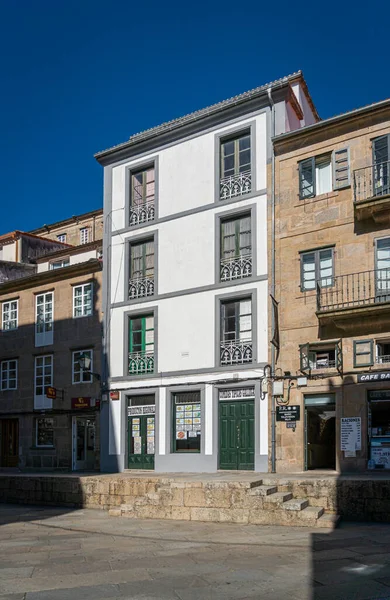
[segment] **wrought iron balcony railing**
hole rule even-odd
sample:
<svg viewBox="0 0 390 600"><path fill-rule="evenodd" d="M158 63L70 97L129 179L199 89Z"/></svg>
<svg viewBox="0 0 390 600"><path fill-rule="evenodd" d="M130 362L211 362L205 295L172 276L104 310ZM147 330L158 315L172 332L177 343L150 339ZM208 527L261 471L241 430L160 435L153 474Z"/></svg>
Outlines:
<svg viewBox="0 0 390 600"><path fill-rule="evenodd" d="M221 259L220 266L220 277L221 281L229 281L242 278L249 277L252 275L252 255L250 254L234 257Z"/></svg>
<svg viewBox="0 0 390 600"><path fill-rule="evenodd" d="M130 208L129 222L130 226L138 225L155 219L155 205L154 198L145 202L138 204L131 205Z"/></svg>
<svg viewBox="0 0 390 600"><path fill-rule="evenodd" d="M375 363L378 364L390 363L390 355L381 355L376 357Z"/></svg>
<svg viewBox="0 0 390 600"><path fill-rule="evenodd" d="M220 200L226 200L238 196L246 194L250 192L252 188L252 175L250 170L240 173L237 175L225 177L220 179Z"/></svg>
<svg viewBox="0 0 390 600"><path fill-rule="evenodd" d="M390 302L390 268L386 268L343 275L332 278L332 287L323 287L317 282L317 311L321 312L372 305L386 302Z"/></svg>
<svg viewBox="0 0 390 600"><path fill-rule="evenodd" d="M366 200L373 199L377 199L390 194L390 161L385 161L387 162L376 163L367 167L358 169L353 172L354 192L354 202L357 203Z"/></svg>
<svg viewBox="0 0 390 600"><path fill-rule="evenodd" d="M309 360L309 365L312 370L318 370L331 368L335 368L336 366L336 362L335 360L325 359L320 359L313 362Z"/></svg>
<svg viewBox="0 0 390 600"><path fill-rule="evenodd" d="M253 359L253 345L251 340L242 341L240 340L233 340L229 341L221 341L220 346L220 355L221 365L229 365L251 363Z"/></svg>
<svg viewBox="0 0 390 600"><path fill-rule="evenodd" d="M140 298L154 295L154 276L147 276L149 277L137 278L133 278L129 280L129 299Z"/></svg>
<svg viewBox="0 0 390 600"><path fill-rule="evenodd" d="M146 352L133 352L129 353L128 358L129 361L128 366L129 375L133 375L153 373L154 371L154 351L148 351Z"/></svg>

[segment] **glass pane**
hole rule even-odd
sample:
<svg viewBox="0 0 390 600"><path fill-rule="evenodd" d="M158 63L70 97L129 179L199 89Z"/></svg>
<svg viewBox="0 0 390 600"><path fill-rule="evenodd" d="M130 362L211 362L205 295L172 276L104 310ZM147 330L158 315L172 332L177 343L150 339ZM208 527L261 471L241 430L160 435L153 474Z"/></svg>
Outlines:
<svg viewBox="0 0 390 600"><path fill-rule="evenodd" d="M145 319L145 323L146 329L153 329L154 327L154 317L152 316L147 316Z"/></svg>
<svg viewBox="0 0 390 600"><path fill-rule="evenodd" d="M240 152L242 150L249 149L250 147L250 135L248 135L239 139L239 148Z"/></svg>
<svg viewBox="0 0 390 600"><path fill-rule="evenodd" d="M316 159L316 194L318 195L332 191L332 182L331 161L330 157L323 159Z"/></svg>
<svg viewBox="0 0 390 600"><path fill-rule="evenodd" d="M222 144L223 154L224 157L235 154L234 153L234 140L230 140Z"/></svg>
<svg viewBox="0 0 390 600"><path fill-rule="evenodd" d="M305 161L300 164L300 188L301 196L304 198L314 195L314 175L311 161Z"/></svg>
<svg viewBox="0 0 390 600"><path fill-rule="evenodd" d="M243 300L239 302L240 310L240 315L244 315L251 314L251 300Z"/></svg>

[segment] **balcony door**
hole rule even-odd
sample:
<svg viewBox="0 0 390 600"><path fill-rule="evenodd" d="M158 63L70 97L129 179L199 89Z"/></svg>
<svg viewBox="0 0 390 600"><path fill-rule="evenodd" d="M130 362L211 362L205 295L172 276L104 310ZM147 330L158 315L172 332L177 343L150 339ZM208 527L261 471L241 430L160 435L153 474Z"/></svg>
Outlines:
<svg viewBox="0 0 390 600"><path fill-rule="evenodd" d="M390 299L390 238L376 239L376 246L375 250L376 254L375 260L376 268L376 278L375 282L376 288L376 301L380 302L389 301Z"/></svg>
<svg viewBox="0 0 390 600"><path fill-rule="evenodd" d="M389 159L389 145L390 135L385 135L373 140L373 181L374 183L373 196L381 196L390 194L390 175L389 168L390 164Z"/></svg>

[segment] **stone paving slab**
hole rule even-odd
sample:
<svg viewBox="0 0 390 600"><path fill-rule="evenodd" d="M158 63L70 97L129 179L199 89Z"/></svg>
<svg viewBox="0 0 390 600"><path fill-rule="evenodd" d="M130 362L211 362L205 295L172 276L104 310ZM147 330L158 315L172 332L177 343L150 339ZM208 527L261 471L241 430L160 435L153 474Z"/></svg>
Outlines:
<svg viewBox="0 0 390 600"><path fill-rule="evenodd" d="M305 528L165 521L135 521L127 519L112 519L105 512L85 509L75 510L0 505L0 600L121 600L125 599L160 600L260 600L390 600L390 526L385 524L343 524L340 529L333 531Z"/></svg>

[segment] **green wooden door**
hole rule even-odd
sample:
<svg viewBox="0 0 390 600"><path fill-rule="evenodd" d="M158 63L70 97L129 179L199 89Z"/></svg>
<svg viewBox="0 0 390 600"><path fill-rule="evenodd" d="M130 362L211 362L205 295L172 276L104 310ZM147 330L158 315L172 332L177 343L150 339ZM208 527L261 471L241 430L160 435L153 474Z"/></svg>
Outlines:
<svg viewBox="0 0 390 600"><path fill-rule="evenodd" d="M129 417L128 422L128 469L154 469L155 437L155 417L152 415L139 416Z"/></svg>
<svg viewBox="0 0 390 600"><path fill-rule="evenodd" d="M219 407L219 468L233 470L254 470L254 400L248 400L250 401L220 402Z"/></svg>

